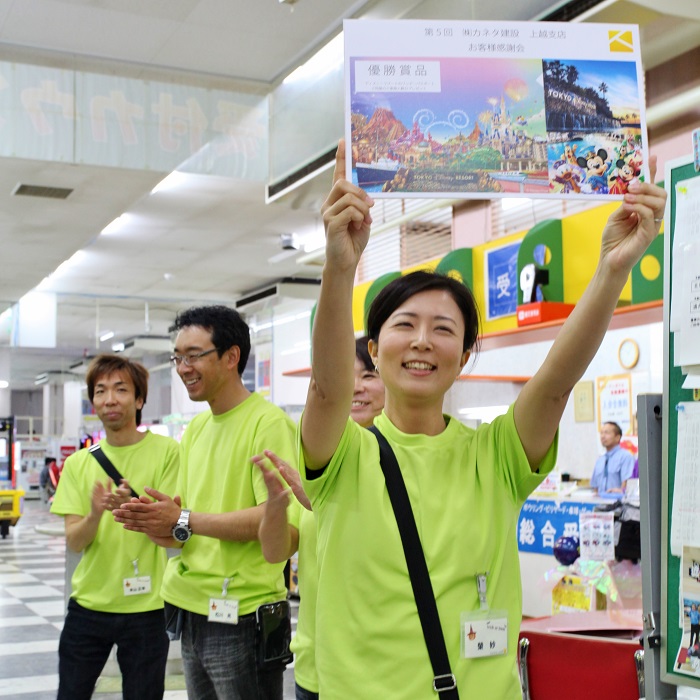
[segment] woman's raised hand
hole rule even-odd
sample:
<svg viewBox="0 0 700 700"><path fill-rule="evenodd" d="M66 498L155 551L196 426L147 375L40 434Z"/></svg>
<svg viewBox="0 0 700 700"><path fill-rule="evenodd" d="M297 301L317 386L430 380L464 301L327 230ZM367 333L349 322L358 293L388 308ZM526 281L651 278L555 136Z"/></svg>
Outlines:
<svg viewBox="0 0 700 700"><path fill-rule="evenodd" d="M611 214L604 230L601 247L601 262L605 261L612 270L628 273L641 257L658 234L665 207L667 196L665 190L653 184L656 168L656 157L651 157L650 162L650 182L641 182L637 180L631 183L620 207Z"/></svg>
<svg viewBox="0 0 700 700"><path fill-rule="evenodd" d="M355 269L369 238L371 222L370 210L374 203L364 190L354 185L345 178L345 142L341 139L337 150L332 189L321 208L326 234L326 262L338 269Z"/></svg>

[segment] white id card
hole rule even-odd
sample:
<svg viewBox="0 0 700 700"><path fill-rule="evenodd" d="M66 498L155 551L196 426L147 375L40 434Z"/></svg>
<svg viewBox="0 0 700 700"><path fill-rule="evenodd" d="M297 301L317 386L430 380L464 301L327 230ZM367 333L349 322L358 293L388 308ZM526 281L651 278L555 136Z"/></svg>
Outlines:
<svg viewBox="0 0 700 700"><path fill-rule="evenodd" d="M151 592L151 576L136 576L123 579L123 592L125 596L130 596L147 594Z"/></svg>
<svg viewBox="0 0 700 700"><path fill-rule="evenodd" d="M461 614L461 658L475 658L504 655L507 653L508 618L507 611L499 610L491 610L483 612L466 612Z"/></svg>
<svg viewBox="0 0 700 700"><path fill-rule="evenodd" d="M217 622L227 624L238 624L238 600L225 598L210 598L209 603L209 608L208 621Z"/></svg>

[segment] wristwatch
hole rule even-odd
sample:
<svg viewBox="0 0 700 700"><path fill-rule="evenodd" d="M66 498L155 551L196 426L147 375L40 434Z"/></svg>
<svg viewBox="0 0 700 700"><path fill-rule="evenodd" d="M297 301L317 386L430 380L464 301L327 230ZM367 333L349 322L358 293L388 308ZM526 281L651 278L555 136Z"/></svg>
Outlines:
<svg viewBox="0 0 700 700"><path fill-rule="evenodd" d="M190 510L183 509L177 521L172 530L172 537L179 542L184 543L188 541L192 535L192 531L189 525Z"/></svg>

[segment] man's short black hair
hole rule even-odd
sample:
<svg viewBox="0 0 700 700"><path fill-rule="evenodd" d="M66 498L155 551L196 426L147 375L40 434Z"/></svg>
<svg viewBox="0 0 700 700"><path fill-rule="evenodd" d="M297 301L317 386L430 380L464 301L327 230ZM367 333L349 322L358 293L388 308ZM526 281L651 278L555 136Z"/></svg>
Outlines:
<svg viewBox="0 0 700 700"><path fill-rule="evenodd" d="M613 426L614 429L617 436L622 437L623 432L622 431L621 426L617 423L613 421L607 421L603 424L605 425L609 425Z"/></svg>
<svg viewBox="0 0 700 700"><path fill-rule="evenodd" d="M169 331L175 333L187 327L196 326L203 328L211 333L212 342L216 348L219 357L234 346L238 346L240 353L238 365L238 372L241 376L245 369L250 352L250 334L249 327L237 311L222 305L193 307L178 313Z"/></svg>

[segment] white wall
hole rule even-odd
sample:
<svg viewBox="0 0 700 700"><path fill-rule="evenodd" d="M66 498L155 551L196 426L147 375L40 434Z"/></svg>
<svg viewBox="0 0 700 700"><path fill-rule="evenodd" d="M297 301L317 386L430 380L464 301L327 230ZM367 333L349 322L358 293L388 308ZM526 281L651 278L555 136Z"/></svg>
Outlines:
<svg viewBox="0 0 700 700"><path fill-rule="evenodd" d="M314 302L307 300L299 300L286 307L282 307L275 315L276 320L294 319L273 325L272 346L273 350L272 363L272 399L275 404L282 407L301 406L305 404L309 381L308 377L286 376L284 373L310 367L310 313Z"/></svg>
<svg viewBox="0 0 700 700"><path fill-rule="evenodd" d="M584 375L583 380L595 381L599 376L629 373L618 362L618 347L624 338L633 338L639 344L639 361L636 367L629 372L632 377L633 404L636 408L636 398L639 393L662 392L662 324L658 322L646 325L608 331L598 352ZM578 478L590 478L596 457L602 452L598 436L597 421L575 423L572 400L570 398L560 425L559 450L557 470L569 473ZM471 361L468 367L472 375L505 375L532 376L540 366L551 346L550 340L485 351L481 353L473 368ZM451 390L446 401L445 410L456 417L460 408L508 404L514 400L522 385L504 382L459 381Z"/></svg>
<svg viewBox="0 0 700 700"><path fill-rule="evenodd" d="M85 382L80 381L69 381L64 383L63 388L63 433L62 437L68 439L79 439L81 432L82 400L82 390Z"/></svg>

